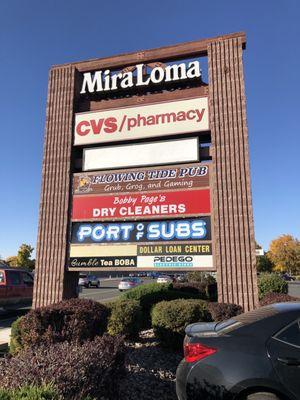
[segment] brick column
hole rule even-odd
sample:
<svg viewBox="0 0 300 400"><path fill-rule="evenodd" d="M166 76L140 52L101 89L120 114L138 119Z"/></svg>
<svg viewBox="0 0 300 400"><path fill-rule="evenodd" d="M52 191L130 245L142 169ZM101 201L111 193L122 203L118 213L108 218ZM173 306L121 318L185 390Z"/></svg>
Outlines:
<svg viewBox="0 0 300 400"><path fill-rule="evenodd" d="M48 87L46 126L43 163L41 196L40 200L39 221L33 303L34 308L57 302L65 298L76 296L77 274L66 272L66 265L68 230L69 199L71 166L72 130L73 104L75 81L75 66L54 67L50 72Z"/></svg>
<svg viewBox="0 0 300 400"><path fill-rule="evenodd" d="M214 248L214 263L217 267L219 302L232 302L242 305L245 311L253 309L257 304L257 287L255 247L249 163L248 134L247 130L245 96L242 56L242 42L240 37L231 39L216 41L208 45L209 85L210 105L210 118L212 142L212 192Z"/></svg>

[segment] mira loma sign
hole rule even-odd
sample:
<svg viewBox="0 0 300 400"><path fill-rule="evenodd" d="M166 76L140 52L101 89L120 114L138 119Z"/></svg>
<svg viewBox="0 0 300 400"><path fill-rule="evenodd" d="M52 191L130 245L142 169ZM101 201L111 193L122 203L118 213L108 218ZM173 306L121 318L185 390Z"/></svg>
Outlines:
<svg viewBox="0 0 300 400"><path fill-rule="evenodd" d="M149 76L145 74L145 64L137 64L134 69L134 71L129 71L112 74L110 70L91 72L84 73L82 87L80 92L81 94L98 92L106 92L121 89L129 89L133 87L147 86L151 84L157 84L163 82L173 82L181 80L200 78L201 74L200 64L199 61L194 61L187 63L173 64L165 67L157 66L152 69Z"/></svg>

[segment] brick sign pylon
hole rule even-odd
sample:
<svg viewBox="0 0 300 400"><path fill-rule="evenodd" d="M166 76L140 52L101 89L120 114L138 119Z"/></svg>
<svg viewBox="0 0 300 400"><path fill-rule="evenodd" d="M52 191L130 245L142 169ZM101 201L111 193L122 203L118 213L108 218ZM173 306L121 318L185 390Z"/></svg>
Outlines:
<svg viewBox="0 0 300 400"><path fill-rule="evenodd" d="M211 240L206 241L212 249L213 265L212 271L217 271L218 293L220 302L241 304L245 311L255 308L258 302L253 217L250 179L249 156L242 54L246 41L244 33L236 33L218 37L140 52L52 67L49 77L42 180L33 306L38 307L57 302L63 299L77 296L78 272L70 271L70 240L73 227L72 218L73 197L72 188L73 174L85 170L82 158L83 145L75 147L74 140L75 114L152 104L171 102L190 98L209 97L209 132L185 133L189 137L197 135L200 141L211 142L209 155L200 147L199 162L210 160L210 196ZM196 63L190 69L189 74L182 72L184 78L166 82L159 67L151 76L149 87L130 88L130 76L126 74L127 84L121 82L111 97L109 92L86 94L80 94L84 78L86 85L97 89L95 75L83 75L90 71L111 70L132 71L132 66L143 64L152 68L165 62L207 56L209 73L207 85L200 81ZM178 135L171 138L181 140L185 132L178 132L179 110L178 120L169 127ZM197 254L190 270L201 269L202 255ZM116 119L105 120L106 130L118 128ZM196 118L197 110L189 110L188 118ZM80 134L87 135L86 126L81 126ZM93 126L94 130L100 129L99 120ZM106 245L100 245L99 258ZM131 95L124 96L120 93L123 89ZM139 255L135 268L139 269ZM150 86L156 82L156 89ZM166 136L169 140L165 122ZM181 216L190 218L189 214ZM168 246L163 245L164 252ZM167 205L171 210L173 205Z"/></svg>

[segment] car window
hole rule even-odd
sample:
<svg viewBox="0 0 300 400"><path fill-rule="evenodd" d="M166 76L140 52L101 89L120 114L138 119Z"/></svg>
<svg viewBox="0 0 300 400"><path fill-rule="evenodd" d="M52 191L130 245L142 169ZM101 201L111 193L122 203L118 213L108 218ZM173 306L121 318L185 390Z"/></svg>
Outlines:
<svg viewBox="0 0 300 400"><path fill-rule="evenodd" d="M297 321L280 331L275 337L277 339L289 344L294 345L300 347L300 321Z"/></svg>
<svg viewBox="0 0 300 400"><path fill-rule="evenodd" d="M8 271L8 275L10 284L13 285L20 285L22 284L21 275L19 271Z"/></svg>
<svg viewBox="0 0 300 400"><path fill-rule="evenodd" d="M33 286L33 278L30 274L26 272L22 272L23 283L28 286Z"/></svg>
<svg viewBox="0 0 300 400"><path fill-rule="evenodd" d="M0 271L0 284L4 283L4 272L2 271Z"/></svg>

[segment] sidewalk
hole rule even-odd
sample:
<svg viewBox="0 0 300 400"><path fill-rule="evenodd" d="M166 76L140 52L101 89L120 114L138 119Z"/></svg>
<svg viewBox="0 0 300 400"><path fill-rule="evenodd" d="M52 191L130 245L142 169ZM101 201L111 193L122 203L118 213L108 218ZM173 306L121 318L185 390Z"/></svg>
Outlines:
<svg viewBox="0 0 300 400"><path fill-rule="evenodd" d="M10 336L11 328L1 328L0 331L0 350L7 348L7 346L10 340Z"/></svg>

